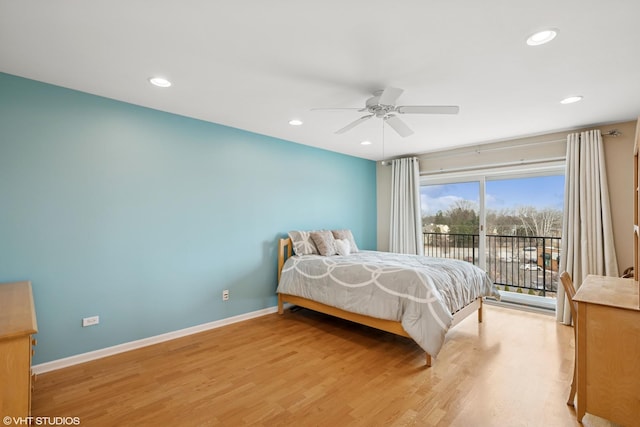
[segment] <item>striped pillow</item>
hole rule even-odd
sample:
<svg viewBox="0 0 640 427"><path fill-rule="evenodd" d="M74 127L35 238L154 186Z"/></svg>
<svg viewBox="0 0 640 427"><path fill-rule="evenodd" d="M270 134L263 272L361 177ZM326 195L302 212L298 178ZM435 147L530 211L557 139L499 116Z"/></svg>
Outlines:
<svg viewBox="0 0 640 427"><path fill-rule="evenodd" d="M292 241L293 251L297 256L306 255L317 254L319 253L314 242L311 238L309 231L290 231L288 234Z"/></svg>

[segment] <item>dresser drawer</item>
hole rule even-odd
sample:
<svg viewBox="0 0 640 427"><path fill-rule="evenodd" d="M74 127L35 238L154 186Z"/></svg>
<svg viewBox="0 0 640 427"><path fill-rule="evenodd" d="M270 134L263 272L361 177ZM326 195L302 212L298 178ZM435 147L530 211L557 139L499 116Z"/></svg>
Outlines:
<svg viewBox="0 0 640 427"><path fill-rule="evenodd" d="M35 341L31 335L37 333L37 328L31 286L29 282L12 283L0 284L0 413L4 417L30 417L32 382L31 363Z"/></svg>

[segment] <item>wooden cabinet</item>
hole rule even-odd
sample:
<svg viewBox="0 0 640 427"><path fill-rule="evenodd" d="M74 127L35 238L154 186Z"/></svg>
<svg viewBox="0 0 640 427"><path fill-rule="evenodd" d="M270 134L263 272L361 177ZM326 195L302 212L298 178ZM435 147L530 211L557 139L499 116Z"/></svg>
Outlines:
<svg viewBox="0 0 640 427"><path fill-rule="evenodd" d="M36 344L31 335L37 333L37 327L31 286L30 282L0 283L0 417L25 417L30 416L31 402L31 383L32 379L31 368L32 346Z"/></svg>
<svg viewBox="0 0 640 427"><path fill-rule="evenodd" d="M639 173L640 169L640 155L639 151L640 147L640 116L637 121L634 148L634 181L633 185L634 191L634 240L634 277L637 282L640 277L639 265L640 263L640 177Z"/></svg>
<svg viewBox="0 0 640 427"><path fill-rule="evenodd" d="M640 418L640 331L640 302L638 282L633 279L588 275L573 299L578 302L577 330L577 417L580 422L586 412L596 415L626 426L638 425Z"/></svg>

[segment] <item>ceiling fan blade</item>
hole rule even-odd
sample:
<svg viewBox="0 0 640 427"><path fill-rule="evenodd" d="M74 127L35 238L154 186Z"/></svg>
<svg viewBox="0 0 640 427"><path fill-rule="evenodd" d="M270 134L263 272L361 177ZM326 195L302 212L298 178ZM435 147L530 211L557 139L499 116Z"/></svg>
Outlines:
<svg viewBox="0 0 640 427"><path fill-rule="evenodd" d="M398 117L394 115L388 115L384 120L402 137L406 137L412 135L414 132Z"/></svg>
<svg viewBox="0 0 640 427"><path fill-rule="evenodd" d="M363 111L362 107L356 108L357 107L349 108L337 108L330 107L326 108L311 108L310 111L322 111L333 112L354 111Z"/></svg>
<svg viewBox="0 0 640 427"><path fill-rule="evenodd" d="M382 93L379 98L378 103L382 105L395 105L397 100L404 91L403 89L395 88L391 87L387 87Z"/></svg>
<svg viewBox="0 0 640 427"><path fill-rule="evenodd" d="M360 118L351 123L335 132L335 134L341 134L346 132L350 130L363 122L368 120L374 116L375 115L371 114L369 115L363 116Z"/></svg>
<svg viewBox="0 0 640 427"><path fill-rule="evenodd" d="M401 114L458 114L459 110L459 106L399 106L394 110Z"/></svg>

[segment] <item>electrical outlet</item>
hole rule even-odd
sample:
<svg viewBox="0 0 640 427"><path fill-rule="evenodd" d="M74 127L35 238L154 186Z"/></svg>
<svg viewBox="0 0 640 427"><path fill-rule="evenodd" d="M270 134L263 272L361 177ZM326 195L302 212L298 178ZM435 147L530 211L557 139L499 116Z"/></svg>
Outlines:
<svg viewBox="0 0 640 427"><path fill-rule="evenodd" d="M99 316L94 316L90 317L87 317L82 319L82 326L85 327L91 326L99 324Z"/></svg>
<svg viewBox="0 0 640 427"><path fill-rule="evenodd" d="M222 295L222 300L224 301L228 301L230 297L229 294L229 290L223 290Z"/></svg>

